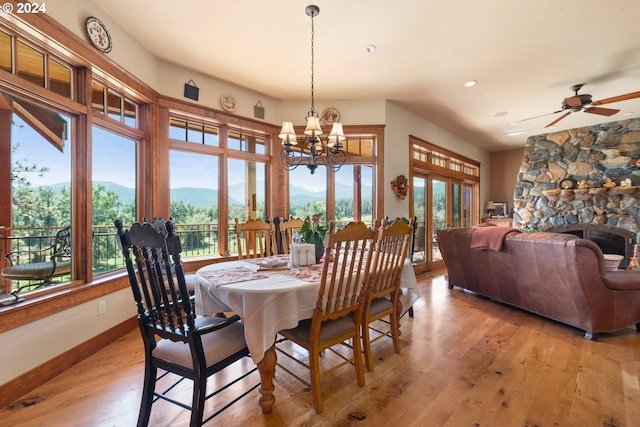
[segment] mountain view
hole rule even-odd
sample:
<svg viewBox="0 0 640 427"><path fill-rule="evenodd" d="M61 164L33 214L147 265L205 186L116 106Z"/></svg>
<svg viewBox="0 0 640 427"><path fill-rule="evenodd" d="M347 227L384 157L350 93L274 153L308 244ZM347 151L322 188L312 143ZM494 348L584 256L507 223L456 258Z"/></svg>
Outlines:
<svg viewBox="0 0 640 427"><path fill-rule="evenodd" d="M219 190L188 187L171 188L171 199L175 201L181 201L186 205L191 205L197 207L203 207L210 206L210 200L217 200ZM292 205L304 205L313 200L324 200L326 196L325 191L312 191L300 186L290 185L290 201ZM134 199L134 189L110 182L97 181L93 185L102 185L108 190L117 194L124 205L131 203ZM340 184L336 184L336 200L345 199L349 200L353 198L352 190L350 186ZM244 183L239 183L229 187L230 194L244 194ZM372 187L364 185L362 187L364 199L371 201ZM264 200L264 182L259 182L257 195L258 199ZM57 184L50 186L45 186L57 192L64 187L68 188L69 184ZM242 200L231 197L230 204L243 204Z"/></svg>

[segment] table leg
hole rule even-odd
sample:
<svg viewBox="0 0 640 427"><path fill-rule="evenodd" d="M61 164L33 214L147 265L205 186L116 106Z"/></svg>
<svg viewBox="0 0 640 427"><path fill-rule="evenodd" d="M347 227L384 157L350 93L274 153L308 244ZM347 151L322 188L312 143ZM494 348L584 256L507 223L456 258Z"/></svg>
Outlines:
<svg viewBox="0 0 640 427"><path fill-rule="evenodd" d="M259 390L261 396L259 399L259 405L262 409L262 413L270 413L275 402L273 379L277 358L275 347L273 345L265 351L263 359L257 364L261 379L261 384Z"/></svg>
<svg viewBox="0 0 640 427"><path fill-rule="evenodd" d="M403 292L401 288L399 291L399 295L396 304L396 310L398 317L397 322L398 320L398 335L401 336L401 332L400 330L401 324L400 319L401 315L403 312L403 304L402 304L400 296L401 296Z"/></svg>

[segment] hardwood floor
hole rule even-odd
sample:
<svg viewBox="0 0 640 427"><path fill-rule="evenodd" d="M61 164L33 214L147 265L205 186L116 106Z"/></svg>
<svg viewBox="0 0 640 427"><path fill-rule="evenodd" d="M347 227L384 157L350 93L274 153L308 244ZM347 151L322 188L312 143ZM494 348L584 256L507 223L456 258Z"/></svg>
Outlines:
<svg viewBox="0 0 640 427"><path fill-rule="evenodd" d="M262 414L257 404L258 390L254 391L207 424L226 426L376 426L452 426L456 427L515 426L635 427L640 425L640 335L633 327L611 334L602 335L598 342L586 341L580 331L456 289L448 290L443 271L418 276L422 298L415 306L415 318L402 318L402 353L396 356L388 339L374 343L375 369L365 374L367 384L362 388L357 387L353 367L346 366L323 377L324 413L317 415L313 409L311 394L297 381L281 369L275 377L276 404L272 413ZM136 426L143 372L142 342L136 330L10 405L0 409L0 426L81 427ZM152 409L151 426L188 426L188 414L184 410L160 401ZM191 384L187 382L177 393L189 400ZM252 362L248 359L238 370L251 368ZM253 373L248 382L254 384L259 380ZM211 404L204 415L214 410Z"/></svg>

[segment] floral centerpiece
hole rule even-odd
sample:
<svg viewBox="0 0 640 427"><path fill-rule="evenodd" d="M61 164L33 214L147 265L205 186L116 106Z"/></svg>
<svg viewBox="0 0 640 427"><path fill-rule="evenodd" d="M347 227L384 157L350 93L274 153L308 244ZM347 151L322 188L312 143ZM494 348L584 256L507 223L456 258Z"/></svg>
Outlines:
<svg viewBox="0 0 640 427"><path fill-rule="evenodd" d="M314 215L314 219L312 222L307 216L300 230L300 236L305 243L314 244L315 246L315 250L316 262L319 262L324 253L324 240L327 229L325 226L319 223L319 219L321 215Z"/></svg>
<svg viewBox="0 0 640 427"><path fill-rule="evenodd" d="M391 185L393 190L397 197L404 200L407 197L408 193L409 186L407 177L402 174L397 176L394 180L391 181Z"/></svg>

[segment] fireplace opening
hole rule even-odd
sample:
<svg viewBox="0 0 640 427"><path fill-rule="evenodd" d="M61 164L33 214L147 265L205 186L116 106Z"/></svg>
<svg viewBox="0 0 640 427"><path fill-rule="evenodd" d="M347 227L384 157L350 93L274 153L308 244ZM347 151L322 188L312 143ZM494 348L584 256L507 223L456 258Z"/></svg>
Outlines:
<svg viewBox="0 0 640 427"><path fill-rule="evenodd" d="M604 254L617 254L625 257L620 264L619 269L625 269L628 264L630 258L633 254L633 248L636 241L636 233L622 228L599 224L579 224L565 225L546 230L552 232L556 232L572 234L584 239L590 240L597 244Z"/></svg>

